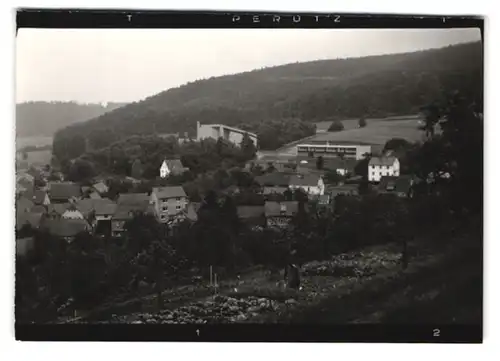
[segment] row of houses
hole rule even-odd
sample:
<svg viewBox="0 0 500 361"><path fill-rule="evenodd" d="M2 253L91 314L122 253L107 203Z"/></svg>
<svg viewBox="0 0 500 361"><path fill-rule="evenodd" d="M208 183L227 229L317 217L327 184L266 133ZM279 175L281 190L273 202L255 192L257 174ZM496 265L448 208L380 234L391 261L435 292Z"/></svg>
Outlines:
<svg viewBox="0 0 500 361"><path fill-rule="evenodd" d="M307 194L311 196L323 195L325 191L325 185L323 178L320 174L292 174L280 172L271 172L255 178L255 180L262 188L263 194L271 194L275 193L282 194L288 189L292 191L299 189L303 190Z"/></svg>
<svg viewBox="0 0 500 361"><path fill-rule="evenodd" d="M346 176L354 174L355 168L360 160L353 157L349 158L337 157L323 157L321 161L321 169L318 169L318 158L303 156L287 155L289 156L281 155L279 156L265 155L246 163L246 169L250 170L255 167L259 167L264 171L269 171L271 167L273 171L280 173L299 174L312 174L310 173L324 174L328 170L333 170L342 176ZM391 156L371 156L368 165L368 180L373 183L379 183L382 177L389 176L399 177L400 173L400 163L397 157Z"/></svg>

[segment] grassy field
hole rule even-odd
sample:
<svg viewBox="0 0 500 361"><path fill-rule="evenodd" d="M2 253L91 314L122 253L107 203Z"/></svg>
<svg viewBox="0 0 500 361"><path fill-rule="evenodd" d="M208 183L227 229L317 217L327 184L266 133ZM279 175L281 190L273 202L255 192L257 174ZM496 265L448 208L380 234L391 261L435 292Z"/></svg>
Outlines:
<svg viewBox="0 0 500 361"><path fill-rule="evenodd" d="M372 123L394 121L399 122L397 121L410 120L418 120L421 118L417 115L410 115L406 116L397 116L382 118L366 118L368 124ZM343 124L345 130L356 129L358 128L359 119L346 119L341 121ZM317 132L325 132L329 128L333 121L324 121L315 123L317 128Z"/></svg>
<svg viewBox="0 0 500 361"><path fill-rule="evenodd" d="M404 119L400 120L381 120L369 121L366 127L362 128L352 127L352 122L348 121L349 126L346 126L346 130L339 132L332 132L320 133L310 140L319 141L331 141L329 142L342 141L359 142L377 145L384 145L390 138L403 138L413 142L421 139L422 133L418 128L418 119Z"/></svg>
<svg viewBox="0 0 500 361"><path fill-rule="evenodd" d="M422 133L418 128L419 122L419 118L412 116L402 116L400 117L395 117L372 119L367 119L367 126L363 128L358 128L358 119L349 119L341 121L344 125L345 129L339 132L328 132L326 131L332 122L328 121L316 123L317 129L317 134L289 144L278 149L277 152L284 154L296 154L296 144L304 142L347 142L358 142L361 144L371 144L375 153L381 150L385 143L392 138L402 138L412 142L418 141L422 139Z"/></svg>

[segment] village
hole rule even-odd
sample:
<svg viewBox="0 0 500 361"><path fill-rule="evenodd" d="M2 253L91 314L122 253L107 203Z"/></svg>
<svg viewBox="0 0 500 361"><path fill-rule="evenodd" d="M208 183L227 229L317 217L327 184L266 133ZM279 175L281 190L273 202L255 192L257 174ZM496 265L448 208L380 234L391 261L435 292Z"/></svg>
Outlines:
<svg viewBox="0 0 500 361"><path fill-rule="evenodd" d="M305 200L309 208L318 208L335 213L335 198L340 195L357 197L363 177L355 174L355 167L368 157L369 161L364 161L369 187L378 193L392 194L402 197L411 197L415 176L401 173L399 159L389 150L380 154L372 154L372 146L365 144L317 142L313 144L300 142L294 145L295 151L290 154L257 151L254 159L247 162L243 171L251 173L257 166L263 174L255 177L250 191L258 197L256 201L245 201L249 197L242 197L236 206L239 219L255 229L270 228L286 228L297 213L300 201ZM84 185L65 180L63 174L47 166L34 166L18 171L16 178L16 228L18 232L17 249L19 255L27 254L34 246L33 237L25 237L26 232L20 232L26 227L47 232L54 237L62 238L70 242L81 232L105 236L120 237L124 236L126 222L138 214L150 214L167 229L171 229L183 221L196 222L201 203L191 201L182 186L171 186L153 187L148 192L134 193L123 193L109 197L109 178L96 176L90 184ZM197 141L208 138L218 139L222 138L237 145L242 141L244 134L248 134L254 143L258 145L257 135L239 129L218 124L198 125ZM188 170L179 159L165 159L158 170L158 179L166 179L174 175L179 175ZM223 196L234 196L250 190L232 185L221 192ZM140 185L141 179L123 177L125 181Z"/></svg>

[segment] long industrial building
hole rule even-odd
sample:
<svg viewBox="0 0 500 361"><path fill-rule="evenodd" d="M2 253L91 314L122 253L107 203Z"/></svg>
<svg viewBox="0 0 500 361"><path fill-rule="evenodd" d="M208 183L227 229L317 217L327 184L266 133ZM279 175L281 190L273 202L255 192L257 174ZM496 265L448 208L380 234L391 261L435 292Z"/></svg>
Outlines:
<svg viewBox="0 0 500 361"><path fill-rule="evenodd" d="M346 158L356 159L357 160L363 159L365 154L372 152L371 145L361 144L331 144L328 142L321 143L317 143L309 142L311 143L299 144L297 146L297 156L307 156L312 154L315 157L319 156L328 157L338 157L342 155Z"/></svg>
<svg viewBox="0 0 500 361"><path fill-rule="evenodd" d="M218 138L222 138L238 145L241 143L245 134L248 134L250 138L254 143L255 146L258 147L257 139L257 135L253 133L243 130L225 125L221 124L201 124L197 121L197 139L198 141L202 139L211 138L217 140Z"/></svg>

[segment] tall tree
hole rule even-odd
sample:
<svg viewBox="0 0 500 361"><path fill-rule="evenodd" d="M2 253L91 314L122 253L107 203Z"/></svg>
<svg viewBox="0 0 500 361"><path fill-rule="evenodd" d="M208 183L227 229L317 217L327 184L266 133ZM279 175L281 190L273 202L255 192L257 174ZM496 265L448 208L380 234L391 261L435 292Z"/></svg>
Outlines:
<svg viewBox="0 0 500 361"><path fill-rule="evenodd" d="M138 179L142 178L143 171L142 164L139 158L138 158L132 163L131 170L131 176L134 178Z"/></svg>
<svg viewBox="0 0 500 361"><path fill-rule="evenodd" d="M335 121L329 126L328 131L331 132L336 132L344 130L344 126L342 122L338 121Z"/></svg>
<svg viewBox="0 0 500 361"><path fill-rule="evenodd" d="M241 149L245 160L249 160L254 158L257 150L255 145L253 141L248 134L249 133L245 133L242 140L241 145Z"/></svg>
<svg viewBox="0 0 500 361"><path fill-rule="evenodd" d="M323 170L324 166L324 161L323 156L319 156L316 161L316 168L319 170Z"/></svg>
<svg viewBox="0 0 500 361"><path fill-rule="evenodd" d="M358 122L359 129L360 128L362 128L367 126L367 122L365 117L361 117Z"/></svg>

